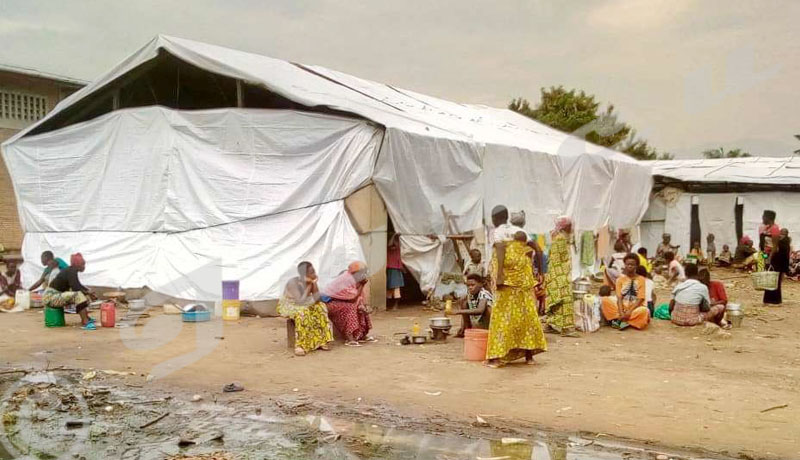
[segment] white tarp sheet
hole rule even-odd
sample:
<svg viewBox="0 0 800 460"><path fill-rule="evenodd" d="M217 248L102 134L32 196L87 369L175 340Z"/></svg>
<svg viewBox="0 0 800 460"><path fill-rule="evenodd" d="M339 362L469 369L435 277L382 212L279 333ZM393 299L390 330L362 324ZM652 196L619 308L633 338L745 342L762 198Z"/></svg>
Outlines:
<svg viewBox="0 0 800 460"><path fill-rule="evenodd" d="M635 226L646 209L651 185L650 166L614 151L581 141L509 110L455 103L314 66L305 66L250 53L173 37L159 36L104 75L60 103L44 119L4 144L6 158L21 176L17 191L26 231L107 230L174 231L219 224L291 209L347 196L355 185L368 181L374 164L374 179L397 229L411 237L444 231L440 205L454 215L461 231L476 229L494 204L505 203L513 210L527 210L529 230L541 232L551 229L553 216L572 214L578 229L595 230L609 224L621 229ZM346 134L325 123L326 117L310 115L288 130L287 138L273 143L273 137L249 126L246 117L252 110L225 110L204 112L209 121L175 111L166 116L169 136L162 136L165 123L150 122L146 109L124 110L130 115L99 126L95 121L34 137L24 137L27 132L98 91L104 91L131 70L157 57L163 51L202 69L263 87L296 103L311 107L325 106L362 116L385 127L387 133L376 164L336 155L343 147L352 152L351 140L373 156L379 142L376 129L360 121L341 125ZM59 152L54 138L71 133L74 145L89 152L100 152L114 144L113 158L173 152L153 159L156 166L169 168L169 182L137 165L97 160L101 157L60 158L54 167L71 166L60 175L49 175L48 180L70 180L87 175L96 178L84 184L89 197L78 201L75 188L66 193L68 207L55 204L62 195L56 186L47 190L34 186L32 151ZM305 159L300 151L287 155L248 155L248 149L270 149L278 153L295 142L312 144L332 148ZM403 242L404 251L431 252L409 239ZM307 174L300 180L289 171L297 161ZM230 189L234 195L214 196L214 187ZM321 138L309 133L319 128L328 136ZM29 158L13 159L25 149ZM118 177L124 177L130 184L120 187ZM437 272L438 266L413 268Z"/></svg>
<svg viewBox="0 0 800 460"><path fill-rule="evenodd" d="M199 264L222 263L224 279L241 279L243 299L277 298L279 285L271 283L297 262L310 258L329 264L318 267L323 277L339 273L350 259L363 259L357 235L344 211L343 199L370 181L382 130L360 120L279 110L228 109L184 112L150 107L117 111L88 122L14 142L4 147L4 158L13 174L23 228L26 232L23 255L28 260L38 260L41 250L53 248L63 255L78 249L86 253L89 265L86 279L94 284L129 287L145 286L173 296L210 301L215 288L179 278ZM26 264L26 279L36 279L37 266Z"/></svg>
<svg viewBox="0 0 800 460"><path fill-rule="evenodd" d="M735 217L735 207L737 198L742 197L744 206L743 213L743 234L750 236L757 245L758 239L758 227L764 210L769 209L776 211L777 215L776 223L783 228L788 228L793 239L800 238L800 192L747 192L743 193L682 193L674 204L665 204L658 198L653 198L645 219L659 214L659 207L666 207L664 230L672 235L672 243L681 245L680 253L688 253L691 222L691 200L693 196L697 197L699 208L699 217L701 232L701 243L703 250L707 251L706 240L708 233L714 233L717 253L721 252L723 244L727 244L733 252L737 244ZM652 235L648 238L647 247L652 253L660 241L660 235Z"/></svg>
<svg viewBox="0 0 800 460"><path fill-rule="evenodd" d="M667 160L650 162L653 168L653 174L667 177L686 182L723 182L753 184L763 184L786 185L800 184L800 157L791 156L787 157L757 157L710 159L678 160Z"/></svg>

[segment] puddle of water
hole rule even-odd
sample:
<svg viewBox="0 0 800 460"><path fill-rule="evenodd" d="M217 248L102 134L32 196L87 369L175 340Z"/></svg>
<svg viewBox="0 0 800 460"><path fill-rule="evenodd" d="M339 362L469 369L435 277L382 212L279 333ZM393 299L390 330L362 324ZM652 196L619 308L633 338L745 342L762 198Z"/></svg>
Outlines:
<svg viewBox="0 0 800 460"><path fill-rule="evenodd" d="M3 391L2 410L4 421L0 436L0 459L11 459L15 453L33 458L72 458L74 453L88 460L110 458L146 460L183 455L197 455L224 452L235 458L264 458L290 460L482 460L652 460L656 454L641 448L574 437L570 438L542 434L528 441L476 439L450 434L428 434L320 416L286 417L273 413L256 413L256 406L242 403L237 406L160 399L123 388L102 386L57 376L55 385L48 376L30 378L0 385ZM66 421L77 422L87 422L69 430ZM143 426L165 413L170 415L148 426ZM181 439L195 441L182 447L178 444ZM687 458L680 455L671 455L674 460Z"/></svg>

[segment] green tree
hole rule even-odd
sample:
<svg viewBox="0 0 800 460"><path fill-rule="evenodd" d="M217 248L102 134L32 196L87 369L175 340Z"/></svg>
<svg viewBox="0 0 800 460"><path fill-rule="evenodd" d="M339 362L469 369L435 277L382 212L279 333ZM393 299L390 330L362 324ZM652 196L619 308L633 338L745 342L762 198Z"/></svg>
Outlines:
<svg viewBox="0 0 800 460"><path fill-rule="evenodd" d="M512 100L508 105L509 109L536 120L556 129L581 137L594 144L617 149L639 160L672 159L671 155L667 153L660 154L644 140L636 139L635 132L630 126L619 120L612 103L600 112L600 103L596 101L595 96L573 89L569 90L559 87L542 88L540 102L533 108L529 101L521 97Z"/></svg>
<svg viewBox="0 0 800 460"><path fill-rule="evenodd" d="M636 139L635 130L622 146L620 146L620 151L627 154L636 159L644 161L657 160L670 160L674 158L672 154L665 152L659 154L655 148L649 145L647 141L642 139Z"/></svg>
<svg viewBox="0 0 800 460"><path fill-rule="evenodd" d="M718 147L720 148L706 150L702 152L703 156L708 159L733 158L737 158L752 157L748 152L745 152L740 149L733 149L726 152L723 147Z"/></svg>

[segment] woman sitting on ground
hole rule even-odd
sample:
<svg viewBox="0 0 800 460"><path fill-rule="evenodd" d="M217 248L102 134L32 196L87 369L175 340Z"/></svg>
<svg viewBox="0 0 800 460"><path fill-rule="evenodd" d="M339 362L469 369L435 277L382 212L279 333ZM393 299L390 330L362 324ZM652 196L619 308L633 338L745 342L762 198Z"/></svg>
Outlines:
<svg viewBox="0 0 800 460"><path fill-rule="evenodd" d="M614 304L603 302L603 317L611 323L612 327L623 329L629 326L642 330L646 328L651 320L646 299L646 282L644 277L640 276L637 272L639 268L639 260L638 255L630 253L624 257L624 268L623 272L616 281L616 290L617 302Z"/></svg>
<svg viewBox="0 0 800 460"><path fill-rule="evenodd" d="M748 236L744 235L740 240L735 251L733 261L733 266L742 268L746 270L753 269L756 264L756 255L758 251L754 248L752 239Z"/></svg>
<svg viewBox="0 0 800 460"><path fill-rule="evenodd" d="M710 271L702 268L699 272L699 280L705 285L706 285L709 291L710 305L715 306L719 305L723 306L723 313L714 322L718 324L725 329L729 328L728 322L724 319L724 314L728 301L727 295L723 282L712 280Z"/></svg>
<svg viewBox="0 0 800 460"><path fill-rule="evenodd" d="M76 253L71 256L70 261L70 266L63 270L61 270L45 291L42 298L44 307L63 309L68 306L74 306L81 319L82 328L86 330L95 330L96 326L93 318L89 317L87 309L89 305L90 300L95 298L94 294L79 281L79 274L85 271L86 262L80 253Z"/></svg>
<svg viewBox="0 0 800 460"><path fill-rule="evenodd" d="M726 267L730 266L733 260L732 254L731 254L729 246L726 244L722 246L722 251L716 261L718 267Z"/></svg>
<svg viewBox="0 0 800 460"><path fill-rule="evenodd" d="M675 254L672 252L666 252L664 256L666 261L668 265L668 273L667 280L669 284L682 282L686 279L686 274L684 266L680 262L675 259Z"/></svg>
<svg viewBox="0 0 800 460"><path fill-rule="evenodd" d="M724 321L725 305L721 304L712 305L708 287L700 281L699 271L697 265L691 264L686 267L687 279L676 286L672 291L673 297L670 302L670 310L672 323L679 326L695 326L707 321L727 327Z"/></svg>
<svg viewBox="0 0 800 460"><path fill-rule="evenodd" d="M468 294L466 298L460 300L460 305L461 309L452 310L449 314L462 316L462 323L461 327L455 337L464 337L465 330L470 328L485 329L489 329L493 299L491 292L484 288L485 283L484 278L477 274L471 273L467 277Z"/></svg>
<svg viewBox="0 0 800 460"><path fill-rule="evenodd" d="M21 289L21 273L17 267L17 261L13 259L4 259L6 271L0 274L0 291L1 289L0 295L7 296L10 298L15 298L16 292L17 290Z"/></svg>
<svg viewBox="0 0 800 460"><path fill-rule="evenodd" d="M331 298L327 306L329 318L335 327L346 339L345 346L361 346L359 342L373 342L378 341L367 334L373 326L366 305L364 289L368 281L367 276L367 268L364 263L357 261L351 263L346 271L341 274L324 289L323 294Z"/></svg>
<svg viewBox="0 0 800 460"><path fill-rule="evenodd" d="M310 262L304 261L297 266L298 276L291 279L287 282L283 295L278 304L277 311L282 316L294 320L295 326L295 355L302 356L315 349L328 350L328 343L333 341L332 329L328 317L326 305L320 301L320 294L317 284L318 279L314 267Z"/></svg>

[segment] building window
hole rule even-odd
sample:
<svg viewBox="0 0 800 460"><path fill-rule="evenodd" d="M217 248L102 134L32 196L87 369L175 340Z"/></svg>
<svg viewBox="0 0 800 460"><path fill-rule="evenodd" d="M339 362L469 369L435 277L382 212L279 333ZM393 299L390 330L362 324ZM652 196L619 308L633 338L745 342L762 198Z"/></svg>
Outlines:
<svg viewBox="0 0 800 460"><path fill-rule="evenodd" d="M44 117L47 112L47 105L45 97L8 91L0 91L0 118L10 120L31 121L36 121Z"/></svg>

